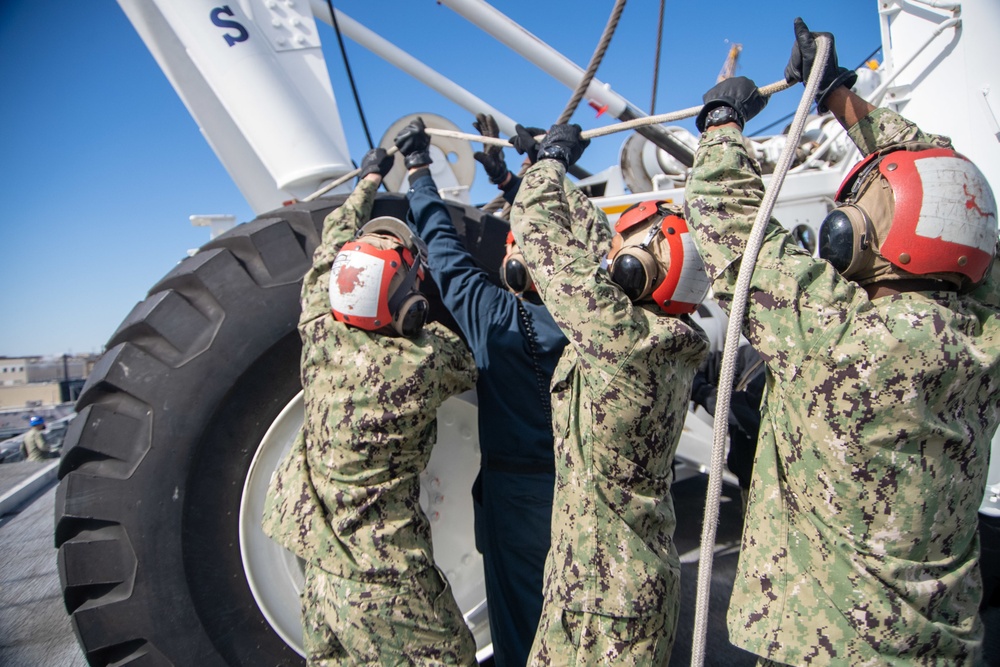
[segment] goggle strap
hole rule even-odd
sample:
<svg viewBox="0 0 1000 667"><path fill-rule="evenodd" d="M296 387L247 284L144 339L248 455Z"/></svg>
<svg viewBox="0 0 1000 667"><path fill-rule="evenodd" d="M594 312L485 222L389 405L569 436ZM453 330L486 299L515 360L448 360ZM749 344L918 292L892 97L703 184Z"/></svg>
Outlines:
<svg viewBox="0 0 1000 667"><path fill-rule="evenodd" d="M402 281L395 292L389 299L388 307L391 317L395 317L404 300L415 290L414 288L420 268L420 262L418 258L410 266Z"/></svg>

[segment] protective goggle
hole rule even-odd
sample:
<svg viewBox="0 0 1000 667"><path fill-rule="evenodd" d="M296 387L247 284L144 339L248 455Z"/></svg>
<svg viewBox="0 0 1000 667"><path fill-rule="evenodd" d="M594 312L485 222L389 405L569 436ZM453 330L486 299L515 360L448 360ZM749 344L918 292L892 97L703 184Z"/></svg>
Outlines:
<svg viewBox="0 0 1000 667"><path fill-rule="evenodd" d="M611 260L608 268L611 280L620 287L629 299L634 302L651 299L667 314L685 314L693 312L705 297L711 285L685 221L679 214L679 210L665 202L651 201L641 203L623 213L616 225L616 233L621 239L621 247ZM641 225L649 225L644 231Z"/></svg>
<svg viewBox="0 0 1000 667"><path fill-rule="evenodd" d="M897 280L917 275L950 282L963 290L981 281L993 259L997 240L997 206L987 180L974 164L953 150L915 142L893 145L871 154L853 168L836 194L837 205L821 223L819 256L829 261L841 275L865 285L882 280Z"/></svg>
<svg viewBox="0 0 1000 667"><path fill-rule="evenodd" d="M337 320L364 330L375 331L383 330L410 338L418 336L428 318L429 306L427 300L419 291L419 282L423 274L424 247L404 223L393 218L377 218L360 229L355 240L345 244L335 258L330 274L329 290L332 313Z"/></svg>

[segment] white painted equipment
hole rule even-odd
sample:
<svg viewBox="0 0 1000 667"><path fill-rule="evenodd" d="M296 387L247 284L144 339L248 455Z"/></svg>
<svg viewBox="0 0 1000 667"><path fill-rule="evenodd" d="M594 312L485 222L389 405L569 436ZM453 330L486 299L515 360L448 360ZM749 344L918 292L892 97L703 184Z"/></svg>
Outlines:
<svg viewBox="0 0 1000 667"><path fill-rule="evenodd" d="M315 20L331 21L330 6L323 0L118 0L241 192L257 215L280 208L286 200L301 200L353 169L351 155L320 46ZM928 131L951 136L957 149L978 165L996 192L1000 192L1000 74L993 51L1000 31L1000 3L996 0L868 0L878 4L885 62L876 70L861 70L857 90L872 101L893 107ZM88 427L116 421L111 437L128 436L131 450L112 442L87 443L81 463L66 463L57 520L77 527L57 532L67 603L77 622L104 628L116 625L101 614L128 613L136 566L133 541L147 537L100 518L105 509L87 484L129 479L151 450L156 434L144 419L150 413L181 409L153 404L143 385L90 409L81 415L79 441L86 441ZM291 222L248 233L224 253L215 240L162 282L164 286L119 329L127 339L108 352L101 387L90 392L113 394L115 368L127 376L133 369L119 358L131 352L154 355L148 385L182 375L184 365L205 355L232 314L216 302L231 286L205 285L197 270L213 262L230 261L242 270L233 291L258 281L293 294L298 276L277 270L273 275L260 268L303 249L295 241L304 233ZM474 396L449 399L439 413L439 441L422 481L422 505L432 522L435 554L476 637L480 659L491 654L481 559L475 550L469 489L479 465ZM251 601L282 642L302 654L297 612L301 575L297 561L264 536L258 523L270 474L302 423L301 399L286 393L251 448L237 516L242 572L217 575L245 579ZM606 196L594 200L613 220L631 204L652 199L680 202L696 139L683 129L653 125L623 138L620 162L583 182L603 185ZM804 132L810 157L787 176L774 216L813 250L819 225L833 205L833 195L859 154L830 116L811 119ZM572 89L581 81L583 70L482 0L439 0ZM339 11L335 13L342 33L471 112L493 114L503 134L514 135L514 120ZM473 147L436 142L435 179L447 198L467 202ZM690 412L678 450L678 478L702 473L709 463L712 427ZM156 662L155 641L117 634L90 645L77 628L86 652L109 662L140 655ZM643 117L642 111L595 78L585 96L620 120ZM114 580L91 581L74 569L111 552L124 564L113 568ZM711 301L697 315L716 348L723 339L725 313ZM1000 515L1000 450L996 441L984 511ZM767 172L785 145L784 135L755 138L754 147ZM204 326L196 335L171 330L177 313ZM186 502L180 478L173 498L140 499L142 507ZM225 636L212 640L222 654L229 650ZM435 117L430 126L456 128L450 121ZM390 186L399 192L405 180L397 173ZM292 241L269 255L280 239ZM214 216L201 216L206 224L221 222ZM221 350L235 359L243 350ZM349 192L347 183L332 194Z"/></svg>

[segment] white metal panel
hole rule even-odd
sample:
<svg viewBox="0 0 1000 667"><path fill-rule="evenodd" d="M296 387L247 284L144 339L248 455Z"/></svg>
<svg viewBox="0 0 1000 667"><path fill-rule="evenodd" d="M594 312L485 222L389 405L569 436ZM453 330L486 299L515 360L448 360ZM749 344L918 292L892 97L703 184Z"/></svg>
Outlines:
<svg viewBox="0 0 1000 667"><path fill-rule="evenodd" d="M957 11L934 7L916 0L875 0L879 2L885 63L890 76L917 51L942 23L956 17L962 21L959 27L945 29L895 80L885 100L886 104L917 124L925 131L950 136L956 149L971 159L985 174L994 191L1000 191L1000 131L996 123L1000 115L1000 70L997 66L996 45L1000 29L1000 3L996 0L965 0L955 4Z"/></svg>
<svg viewBox="0 0 1000 667"><path fill-rule="evenodd" d="M209 0L191 0L182 3L159 0L120 0L120 3L199 124L204 134L256 211L261 212L290 197L304 197L323 183L352 169L346 140L311 14L304 0L245 0L221 6ZM266 33L258 23L266 24Z"/></svg>

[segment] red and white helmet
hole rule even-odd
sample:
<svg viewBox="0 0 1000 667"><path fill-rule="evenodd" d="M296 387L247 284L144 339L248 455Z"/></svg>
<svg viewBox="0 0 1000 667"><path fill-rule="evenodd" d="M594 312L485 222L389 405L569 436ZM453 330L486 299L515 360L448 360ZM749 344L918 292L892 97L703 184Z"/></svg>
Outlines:
<svg viewBox="0 0 1000 667"><path fill-rule="evenodd" d="M982 280L994 257L998 234L996 202L987 180L973 163L952 149L919 144L902 144L870 155L854 167L837 193L838 206L825 219L820 229L820 257L829 260L841 274L862 284L922 276L946 280L960 287L966 287Z"/></svg>
<svg viewBox="0 0 1000 667"><path fill-rule="evenodd" d="M651 200L639 203L624 211L615 224L616 234L609 257L609 271L611 278L634 303L650 297L666 313L674 315L694 312L705 297L710 287L710 281L680 208L666 201Z"/></svg>
<svg viewBox="0 0 1000 667"><path fill-rule="evenodd" d="M427 250L421 240L400 220L390 217L380 217L372 220L359 230L355 239L343 245L334 260L330 274L329 291L332 315L339 321L364 330L393 332L406 337L417 337L428 317L428 300L418 291Z"/></svg>

